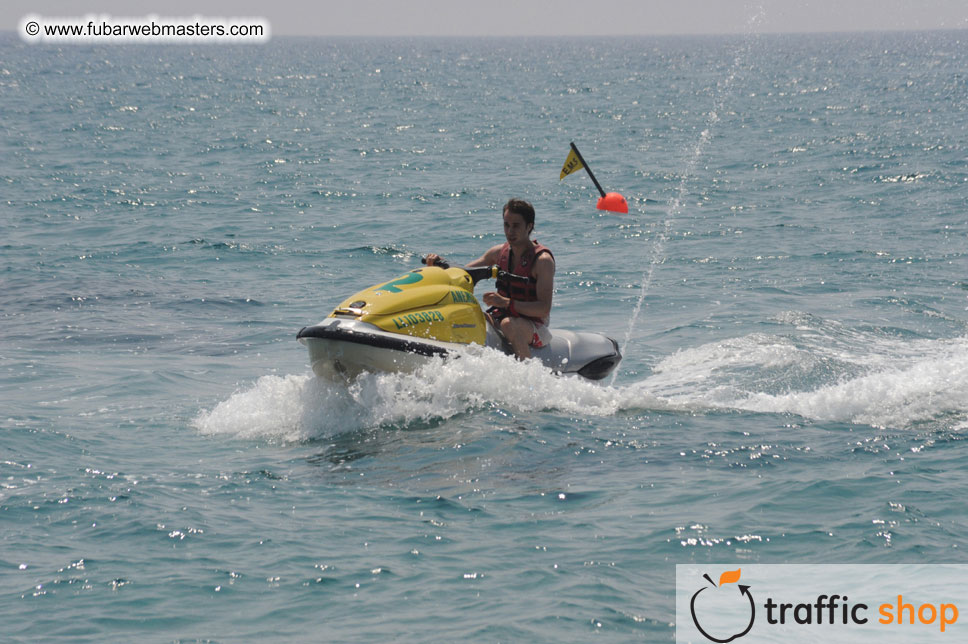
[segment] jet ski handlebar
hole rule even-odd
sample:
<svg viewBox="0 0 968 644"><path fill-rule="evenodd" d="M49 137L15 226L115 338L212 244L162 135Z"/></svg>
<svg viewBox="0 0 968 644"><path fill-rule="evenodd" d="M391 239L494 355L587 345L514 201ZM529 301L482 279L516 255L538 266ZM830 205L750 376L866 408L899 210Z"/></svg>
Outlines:
<svg viewBox="0 0 968 644"><path fill-rule="evenodd" d="M499 281L525 283L532 282L534 278L514 274L500 269L497 265L480 267L456 267L467 272L475 285L482 280L491 279L495 279ZM450 268L450 264L443 259L438 257L433 265L446 269ZM427 264L425 256L420 262Z"/></svg>

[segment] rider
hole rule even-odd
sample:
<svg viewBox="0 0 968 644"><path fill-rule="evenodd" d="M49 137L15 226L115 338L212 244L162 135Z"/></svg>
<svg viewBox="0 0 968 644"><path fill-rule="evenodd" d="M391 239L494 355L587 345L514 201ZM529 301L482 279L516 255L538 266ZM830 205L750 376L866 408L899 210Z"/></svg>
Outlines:
<svg viewBox="0 0 968 644"><path fill-rule="evenodd" d="M498 281L497 292L488 292L483 295L484 302L491 307L488 312L510 343L517 357L521 359L531 358L530 347L540 348L550 343L551 335L548 326L552 301L555 261L550 250L529 237L534 229L535 210L529 202L511 198L503 208L504 231L507 242L490 248L479 258L466 265L472 267L498 265L501 269L512 274L531 278L525 283L514 281L508 282ZM424 260L431 266L441 258L435 254L428 254Z"/></svg>

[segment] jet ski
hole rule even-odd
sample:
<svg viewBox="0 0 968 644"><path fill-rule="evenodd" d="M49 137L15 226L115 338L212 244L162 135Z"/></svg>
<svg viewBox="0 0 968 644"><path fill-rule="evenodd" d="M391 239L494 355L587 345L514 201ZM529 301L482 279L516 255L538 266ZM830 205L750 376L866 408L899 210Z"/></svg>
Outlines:
<svg viewBox="0 0 968 644"><path fill-rule="evenodd" d="M421 268L359 292L340 303L326 319L298 331L297 339L308 348L311 366L317 376L333 380L354 378L364 372L394 372L415 370L432 358L458 356L473 344L491 347L513 355L510 345L479 304L473 292L476 284L485 278L510 281L531 279L507 273L496 266L478 267L449 267L442 261L435 266ZM590 380L601 380L613 371L622 358L617 341L598 333L551 329L551 342L540 348L532 348L532 356L558 374L575 374Z"/></svg>

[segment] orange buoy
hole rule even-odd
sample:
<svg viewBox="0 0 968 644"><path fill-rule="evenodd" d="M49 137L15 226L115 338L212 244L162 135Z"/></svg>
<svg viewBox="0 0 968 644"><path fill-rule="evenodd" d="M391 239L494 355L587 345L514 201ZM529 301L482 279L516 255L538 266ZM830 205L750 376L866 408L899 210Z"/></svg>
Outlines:
<svg viewBox="0 0 968 644"><path fill-rule="evenodd" d="M616 192L610 192L599 198L597 205L597 209L626 214L628 213L628 205L626 199L620 194Z"/></svg>

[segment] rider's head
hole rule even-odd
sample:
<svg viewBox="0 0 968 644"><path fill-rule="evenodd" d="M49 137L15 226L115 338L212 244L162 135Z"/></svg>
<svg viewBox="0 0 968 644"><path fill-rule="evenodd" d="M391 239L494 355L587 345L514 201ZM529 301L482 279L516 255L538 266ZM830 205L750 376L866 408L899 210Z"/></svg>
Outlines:
<svg viewBox="0 0 968 644"><path fill-rule="evenodd" d="M510 213L516 214L522 217L527 228L528 234L530 234L534 227L535 213L533 206L527 201L512 198L504 205L503 212L504 216Z"/></svg>

